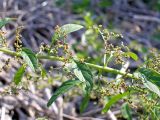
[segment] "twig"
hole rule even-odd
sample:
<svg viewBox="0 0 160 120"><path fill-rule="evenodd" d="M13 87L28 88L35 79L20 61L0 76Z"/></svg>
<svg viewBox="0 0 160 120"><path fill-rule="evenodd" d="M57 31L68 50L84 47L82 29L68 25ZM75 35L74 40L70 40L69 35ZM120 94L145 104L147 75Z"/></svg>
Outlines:
<svg viewBox="0 0 160 120"><path fill-rule="evenodd" d="M116 116L114 114L111 110L108 110L107 114L108 114L111 120L117 120Z"/></svg>
<svg viewBox="0 0 160 120"><path fill-rule="evenodd" d="M102 111L102 108L96 108L98 109L94 109L89 111L82 114L82 116L92 116L94 114Z"/></svg>
<svg viewBox="0 0 160 120"><path fill-rule="evenodd" d="M82 119L71 116L63 113L63 117L68 119L71 120L82 120Z"/></svg>
<svg viewBox="0 0 160 120"><path fill-rule="evenodd" d="M86 63L89 67L99 70L103 70L103 71L112 73L116 74L125 75L126 77L138 80L139 78L130 73L127 73L113 68L101 66L85 62L85 65ZM62 63L65 59L61 57L52 56L44 55L37 55L37 58L40 59L46 59L54 61L62 61ZM0 48L0 51L10 55L13 56L21 57L19 56L21 55L13 51L9 50L5 48Z"/></svg>
<svg viewBox="0 0 160 120"><path fill-rule="evenodd" d="M5 110L6 110L4 106L2 106L1 113L1 120L5 120Z"/></svg>
<svg viewBox="0 0 160 120"><path fill-rule="evenodd" d="M160 23L160 19L156 17L144 15L134 15L133 18L139 20L148 21Z"/></svg>
<svg viewBox="0 0 160 120"><path fill-rule="evenodd" d="M123 65L121 66L123 67L119 70L122 72L126 72L127 68L128 70L129 65L129 61L128 61ZM116 82L117 84L122 80L120 79L123 75L118 74L116 77Z"/></svg>

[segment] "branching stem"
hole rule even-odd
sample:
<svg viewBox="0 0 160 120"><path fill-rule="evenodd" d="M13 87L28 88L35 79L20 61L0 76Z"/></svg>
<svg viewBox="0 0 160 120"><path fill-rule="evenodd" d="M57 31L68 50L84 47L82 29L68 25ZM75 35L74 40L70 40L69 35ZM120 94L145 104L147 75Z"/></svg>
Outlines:
<svg viewBox="0 0 160 120"><path fill-rule="evenodd" d="M101 70L107 72L115 74L118 74L123 75L129 78L131 78L136 80L140 79L138 78L132 74L131 73L123 72L119 70L113 68L107 67L102 66L89 63L85 62L85 64L89 65L88 66L97 70ZM37 55L37 58L40 59L47 59L53 61L62 61L62 63L65 59L61 57L52 56L46 55ZM0 48L0 51L4 53L9 55L14 56L20 57L20 54L19 54L14 51L10 50L6 48Z"/></svg>

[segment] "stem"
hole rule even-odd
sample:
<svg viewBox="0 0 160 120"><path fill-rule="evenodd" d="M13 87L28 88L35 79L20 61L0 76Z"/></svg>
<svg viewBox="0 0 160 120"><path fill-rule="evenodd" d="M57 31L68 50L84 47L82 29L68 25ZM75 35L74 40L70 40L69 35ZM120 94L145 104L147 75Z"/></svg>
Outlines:
<svg viewBox="0 0 160 120"><path fill-rule="evenodd" d="M134 76L133 74L125 72L123 72L119 70L113 68L101 66L85 62L85 64L89 65L88 66L97 70L100 70L111 73L123 75L129 78L135 79L138 80L139 78ZM61 57L50 56L46 55L37 55L37 58L40 59L46 59L54 61L60 61L64 62L65 59ZM0 48L0 51L4 53L9 55L14 56L20 57L20 54L17 53L6 48Z"/></svg>
<svg viewBox="0 0 160 120"><path fill-rule="evenodd" d="M12 56L17 56L17 57L21 56L17 53L6 48L0 48L0 51L4 53Z"/></svg>
<svg viewBox="0 0 160 120"><path fill-rule="evenodd" d="M137 81L138 78L133 75L133 74L125 72L123 72L119 70L113 68L101 66L89 63L86 63L87 65L98 70L103 70L103 71L112 73L117 74L123 75L129 78L136 79Z"/></svg>

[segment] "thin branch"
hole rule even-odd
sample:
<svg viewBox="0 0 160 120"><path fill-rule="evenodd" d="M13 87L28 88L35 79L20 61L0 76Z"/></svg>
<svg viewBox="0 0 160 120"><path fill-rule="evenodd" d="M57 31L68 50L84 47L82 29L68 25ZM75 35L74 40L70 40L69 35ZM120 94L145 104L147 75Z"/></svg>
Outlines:
<svg viewBox="0 0 160 120"><path fill-rule="evenodd" d="M89 65L88 66L97 70L103 70L103 71L115 74L125 75L126 77L131 78L136 80L140 79L139 78L130 73L124 72L126 71L121 71L113 68L107 67L102 66L89 63L85 62L85 64ZM44 55L39 55L38 53L37 58L40 59L46 59L54 61L60 61L64 62L65 59L61 57L52 56ZM17 53L8 49L4 48L0 48L0 51L4 53L9 55L14 56L20 57L20 54Z"/></svg>
<svg viewBox="0 0 160 120"><path fill-rule="evenodd" d="M5 111L6 111L5 107L2 107L1 112L1 120L5 120Z"/></svg>

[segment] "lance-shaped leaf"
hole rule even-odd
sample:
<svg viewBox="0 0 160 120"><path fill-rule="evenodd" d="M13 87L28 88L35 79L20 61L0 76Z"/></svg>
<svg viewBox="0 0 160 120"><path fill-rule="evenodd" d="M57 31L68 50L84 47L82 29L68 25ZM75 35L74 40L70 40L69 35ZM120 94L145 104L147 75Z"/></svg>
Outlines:
<svg viewBox="0 0 160 120"><path fill-rule="evenodd" d="M67 34L77 31L83 28L83 26L82 25L74 24L66 24L62 26L61 29L63 31Z"/></svg>
<svg viewBox="0 0 160 120"><path fill-rule="evenodd" d="M73 71L75 75L80 81L85 82L86 82L86 90L91 90L93 87L93 76L91 71L87 65L83 62L77 61L78 60L73 60L71 64L72 66Z"/></svg>
<svg viewBox="0 0 160 120"><path fill-rule="evenodd" d="M104 113L108 111L109 110L111 106L124 97L129 95L131 91L127 91L121 94L118 94L112 97L109 101L105 106L102 111Z"/></svg>
<svg viewBox="0 0 160 120"><path fill-rule="evenodd" d="M126 52L125 54L130 56L133 60L137 61L138 59L138 57L135 53L131 52Z"/></svg>
<svg viewBox="0 0 160 120"><path fill-rule="evenodd" d="M14 76L14 83L17 85L21 82L23 75L25 72L25 67L22 65L17 71Z"/></svg>
<svg viewBox="0 0 160 120"><path fill-rule="evenodd" d="M76 24L66 24L60 27L60 32L55 32L54 36L52 38L52 44L59 39L64 37L66 33L67 34L68 34L79 30L83 28L83 26ZM64 35L64 33L65 33L65 34Z"/></svg>
<svg viewBox="0 0 160 120"><path fill-rule="evenodd" d="M122 115L125 119L130 120L132 120L131 111L130 107L129 107L128 103L124 103L121 108Z"/></svg>
<svg viewBox="0 0 160 120"><path fill-rule="evenodd" d="M139 68L138 71L143 77L144 79L153 83L159 87L160 87L160 73L159 73L154 70L146 68Z"/></svg>
<svg viewBox="0 0 160 120"><path fill-rule="evenodd" d="M63 25L62 28L61 26L59 30L61 30L59 32L55 32L53 36L52 35L52 40L51 45L49 51L50 53L51 48L52 48L54 43L58 40L65 37L65 35L79 30L83 28L83 26L82 25L74 24L67 24Z"/></svg>
<svg viewBox="0 0 160 120"><path fill-rule="evenodd" d="M38 60L34 52L31 52L33 51L28 48L22 48L22 52L21 50L20 54L23 58L23 59L33 71L37 71L36 70L38 67Z"/></svg>
<svg viewBox="0 0 160 120"><path fill-rule="evenodd" d="M48 107L61 95L63 94L72 88L82 82L78 80L69 80L67 81L66 81L55 91L53 95L49 100L47 104Z"/></svg>
<svg viewBox="0 0 160 120"><path fill-rule="evenodd" d="M41 67L41 74L42 78L46 77L47 76L47 72L43 67L42 65Z"/></svg>
<svg viewBox="0 0 160 120"><path fill-rule="evenodd" d="M143 82L144 86L145 86L150 90L155 93L160 97L160 90L156 85L149 81L145 80L143 80Z"/></svg>
<svg viewBox="0 0 160 120"><path fill-rule="evenodd" d="M0 29L12 20L11 18L3 18L5 19L0 19Z"/></svg>
<svg viewBox="0 0 160 120"><path fill-rule="evenodd" d="M85 110L88 105L90 97L89 98L89 93L88 92L84 94L84 98L83 99L80 106L80 113L81 113Z"/></svg>

